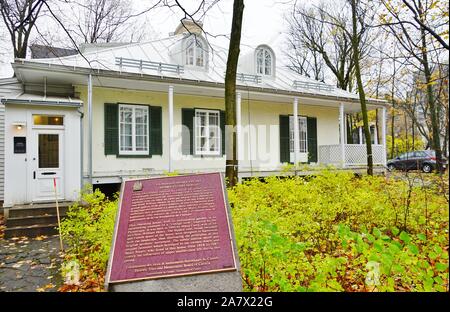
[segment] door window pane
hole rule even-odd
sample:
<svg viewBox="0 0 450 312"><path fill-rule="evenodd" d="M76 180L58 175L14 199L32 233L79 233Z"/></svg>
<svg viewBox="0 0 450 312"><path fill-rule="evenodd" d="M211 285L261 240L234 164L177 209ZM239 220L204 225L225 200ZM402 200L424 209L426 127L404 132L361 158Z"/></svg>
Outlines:
<svg viewBox="0 0 450 312"><path fill-rule="evenodd" d="M38 139L38 156L39 168L59 168L59 134L39 134Z"/></svg>

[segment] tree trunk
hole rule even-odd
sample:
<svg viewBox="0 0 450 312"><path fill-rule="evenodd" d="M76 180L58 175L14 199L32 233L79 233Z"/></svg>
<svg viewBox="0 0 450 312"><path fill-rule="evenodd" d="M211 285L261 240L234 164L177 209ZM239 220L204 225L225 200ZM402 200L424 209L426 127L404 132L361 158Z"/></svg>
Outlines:
<svg viewBox="0 0 450 312"><path fill-rule="evenodd" d="M406 151L409 151L410 149L408 137L409 137L408 134L408 125L407 116L405 112L404 114L405 130L405 139Z"/></svg>
<svg viewBox="0 0 450 312"><path fill-rule="evenodd" d="M346 123L347 127L347 143L349 144L353 144L353 125L352 116L349 114L346 115L347 121Z"/></svg>
<svg viewBox="0 0 450 312"><path fill-rule="evenodd" d="M238 164L236 148L236 133L235 129L236 123L236 78L237 68L240 50L240 45L242 24L244 5L244 0L234 0L233 9L233 13L231 33L228 54L227 65L225 79L225 133L221 135L225 135L226 149L226 166L225 173L228 186L232 187L238 182Z"/></svg>
<svg viewBox="0 0 450 312"><path fill-rule="evenodd" d="M360 66L360 60L359 41L357 29L357 0L351 0L352 14L352 36L351 40L352 44L354 61L355 69L355 77L357 82L358 92L360 100L361 108L363 119L364 132L366 144L367 158L367 175L373 175L373 160L371 138L370 130L368 121L368 117L365 93L361 77Z"/></svg>
<svg viewBox="0 0 450 312"><path fill-rule="evenodd" d="M395 154L395 113L394 102L395 102L393 99L393 107L391 111L391 158L394 158Z"/></svg>
<svg viewBox="0 0 450 312"><path fill-rule="evenodd" d="M422 64L424 69L424 73L426 86L427 99L431 116L432 131L431 135L431 148L434 149L436 154L438 171L441 172L442 156L442 151L441 147L440 142L439 120L436 107L435 102L432 85L432 75L428 59L428 55L426 37L426 30L421 23L420 27L421 37L422 48L421 46L422 56ZM418 2L419 8L419 17L421 22L424 22L425 14L421 0Z"/></svg>
<svg viewBox="0 0 450 312"><path fill-rule="evenodd" d="M424 72L426 87L427 99L430 112L431 116L432 134L431 141L431 148L434 149L436 154L438 171L441 172L442 156L442 151L440 141L439 121L438 119L436 105L433 92L432 80L432 76L430 68L428 59L428 55L426 43L426 36L425 29L421 26L422 46L422 57L423 59L422 64L424 68Z"/></svg>

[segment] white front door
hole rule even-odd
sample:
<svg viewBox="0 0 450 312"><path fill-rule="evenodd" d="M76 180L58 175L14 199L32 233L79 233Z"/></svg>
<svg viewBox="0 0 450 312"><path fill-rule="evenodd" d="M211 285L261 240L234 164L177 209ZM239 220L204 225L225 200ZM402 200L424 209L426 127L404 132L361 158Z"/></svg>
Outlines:
<svg viewBox="0 0 450 312"><path fill-rule="evenodd" d="M51 201L55 200L55 195L54 182L56 182L56 186L59 199L64 199L64 172L63 168L64 160L63 148L64 144L64 130L33 129L33 141L32 145L33 151L31 169L31 174L32 184L31 182L32 201Z"/></svg>

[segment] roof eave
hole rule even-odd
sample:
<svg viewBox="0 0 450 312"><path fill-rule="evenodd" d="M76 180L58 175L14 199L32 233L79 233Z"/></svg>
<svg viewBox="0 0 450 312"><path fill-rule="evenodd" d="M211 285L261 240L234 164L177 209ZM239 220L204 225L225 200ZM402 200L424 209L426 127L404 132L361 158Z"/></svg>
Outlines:
<svg viewBox="0 0 450 312"><path fill-rule="evenodd" d="M88 74L112 78L124 78L159 82L164 81L169 83L211 87L224 89L226 83L187 79L183 78L167 77L159 75L153 75L138 73L133 73L120 71L100 69L91 69L83 67L33 62L22 59L16 59L16 62L12 63L13 69L27 68L57 71L68 73L89 75ZM341 101L359 103L359 99L347 97L326 95L279 89L250 86L245 86L237 84L237 89L245 88L245 90L257 92L268 93L283 95L302 97L321 99L327 99L337 101ZM388 107L392 105L386 101L377 99L366 99L368 104Z"/></svg>

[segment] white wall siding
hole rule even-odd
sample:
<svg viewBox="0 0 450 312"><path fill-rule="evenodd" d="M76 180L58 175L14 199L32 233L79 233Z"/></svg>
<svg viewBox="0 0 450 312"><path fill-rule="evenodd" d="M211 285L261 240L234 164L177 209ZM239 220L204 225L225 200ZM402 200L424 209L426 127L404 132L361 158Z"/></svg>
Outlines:
<svg viewBox="0 0 450 312"><path fill-rule="evenodd" d="M0 103L0 201L4 200L4 195L5 159L5 106ZM22 84L15 78L8 78L6 79L0 79L0 98L14 97L22 92Z"/></svg>

